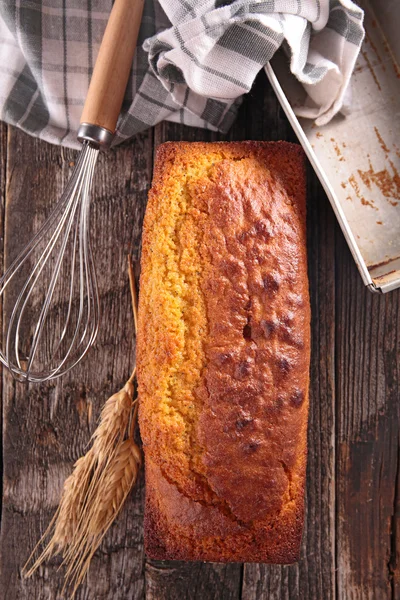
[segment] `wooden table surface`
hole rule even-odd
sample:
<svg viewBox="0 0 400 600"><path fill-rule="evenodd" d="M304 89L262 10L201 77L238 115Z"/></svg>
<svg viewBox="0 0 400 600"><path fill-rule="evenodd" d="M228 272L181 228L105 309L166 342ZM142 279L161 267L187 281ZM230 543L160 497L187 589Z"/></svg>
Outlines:
<svg viewBox="0 0 400 600"><path fill-rule="evenodd" d="M300 563L290 566L169 562L146 560L143 549L143 476L93 560L87 580L76 595L77 600L183 600L261 600L383 600L400 597L399 559L400 541L399 444L400 356L400 289L385 296L372 295L364 287L328 201L311 168L308 181L308 233L309 269L312 309L312 346L308 473L305 528ZM58 556L27 580L21 578L21 568L55 510L64 481L76 459L84 452L104 401L125 382L133 366L135 349L126 266L127 253L138 259L140 251L140 231L151 177L155 147L165 140L204 140L225 139L218 135L173 124L164 123L137 136L133 141L101 158L96 173L92 207L92 230L104 319L96 346L74 371L56 382L30 387L14 382L6 371L1 377L3 494L0 549L0 599L50 600L60 598L63 579ZM13 128L0 125L0 261L8 265L15 252L35 231L64 187L76 154L34 139ZM260 75L240 110L239 117L226 139L296 140L264 75Z"/></svg>

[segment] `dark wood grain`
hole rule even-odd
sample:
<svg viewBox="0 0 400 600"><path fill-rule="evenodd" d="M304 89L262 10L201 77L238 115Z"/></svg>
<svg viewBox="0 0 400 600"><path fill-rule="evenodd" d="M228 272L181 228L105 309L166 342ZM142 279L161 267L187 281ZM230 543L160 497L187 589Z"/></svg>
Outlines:
<svg viewBox="0 0 400 600"><path fill-rule="evenodd" d="M7 146L8 128L5 124L0 122L0 269L3 273L4 230L4 214L6 198L6 180L7 158ZM3 493L3 442L3 396L2 391L3 389L1 377L0 378L0 394L1 416L1 430L0 437L1 441L0 456L0 512L2 507ZM2 338L2 329L3 307L2 299L0 299L0 341Z"/></svg>
<svg viewBox="0 0 400 600"><path fill-rule="evenodd" d="M218 564L195 562L191 563L178 561L164 561L146 560L146 600L178 600L185 599L190 600L201 599L238 600L240 596L240 589L241 569L239 564Z"/></svg>
<svg viewBox="0 0 400 600"><path fill-rule="evenodd" d="M0 122L0 197L3 208L5 204L6 178L7 156L7 138L8 128L6 124Z"/></svg>
<svg viewBox="0 0 400 600"><path fill-rule="evenodd" d="M400 378L400 294L398 290L384 296L369 294L362 284L343 239L339 238L337 246L337 302L336 321L337 325L336 348L337 426L337 522L338 584L339 596L357 600L373 598L400 598L397 555L399 550L398 522L399 420Z"/></svg>
<svg viewBox="0 0 400 600"><path fill-rule="evenodd" d="M400 291L393 292L384 297L373 296L363 285L325 195L310 168L309 173L308 216L309 271L312 309L312 348L309 443L305 529L300 563L290 566L191 563L146 560L142 549L143 477L95 557L86 582L77 593L78 600L183 600L363 600L400 599L399 389L400 369ZM92 209L92 227L103 315L102 329L94 349L76 371L57 382L37 387L15 384L6 372L2 376L4 496L0 545L0 597L12 600L50 600L61 598L62 572L57 570L60 558L53 559L27 581L19 575L22 565L55 510L63 482L76 459L83 453L105 399L124 382L134 361L134 342L126 268L126 253L139 257L141 227L156 145L166 140L263 139L296 139L265 77L261 75L240 109L239 118L227 136L165 122L99 160ZM67 180L75 154L42 143L6 126L0 126L0 263L4 230L2 217L5 205L5 259L7 263L43 220Z"/></svg>
<svg viewBox="0 0 400 600"><path fill-rule="evenodd" d="M93 194L92 227L103 318L98 341L88 356L73 372L52 383L28 387L14 382L7 372L3 373L4 395L4 497L0 551L2 574L0 597L47 599L60 597L63 573L55 568L60 562L59 558L53 559L28 580L21 580L20 571L30 552L46 527L57 505L64 480L71 470L73 462L84 453L104 402L112 393L119 389L130 374L134 360L134 337L128 281L126 271L128 252L138 255L140 231L152 166L152 135L151 130L135 140L132 145L100 157ZM5 240L7 263L31 234L57 198L69 174L75 155L32 139L11 128L8 148L6 232ZM94 561L86 584L82 586L76 597L101 599L143 597L144 583L142 529L142 482L130 498L126 508L117 523L111 530Z"/></svg>

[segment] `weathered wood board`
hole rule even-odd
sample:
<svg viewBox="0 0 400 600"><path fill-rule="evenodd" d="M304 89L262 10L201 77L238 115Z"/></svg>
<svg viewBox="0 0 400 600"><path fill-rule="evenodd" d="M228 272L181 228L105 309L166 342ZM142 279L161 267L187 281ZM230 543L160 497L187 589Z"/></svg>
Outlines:
<svg viewBox="0 0 400 600"><path fill-rule="evenodd" d="M307 514L301 561L290 567L256 565L165 562L146 560L143 550L143 477L94 559L88 578L75 597L79 600L176 600L180 599L217 600L378 600L400 598L399 564L399 513L400 291L381 297L373 296L363 286L332 211L314 173L309 168L308 221L309 270L312 307L312 354L307 501ZM126 254L139 258L141 227L156 145L166 140L201 140L224 139L218 135L165 122L100 159L96 174L92 207L92 231L104 320L96 346L74 372L53 383L34 387L15 383L6 371L1 378L3 495L0 548L0 597L9 600L53 600L60 598L63 581L57 557L28 580L21 579L21 568L56 508L62 485L75 460L84 452L104 401L127 379L134 360L134 340L126 266ZM3 243L7 264L48 213L67 180L76 154L35 140L14 129L0 125L0 262L3 267ZM296 140L265 78L262 74L241 108L240 115L226 139Z"/></svg>

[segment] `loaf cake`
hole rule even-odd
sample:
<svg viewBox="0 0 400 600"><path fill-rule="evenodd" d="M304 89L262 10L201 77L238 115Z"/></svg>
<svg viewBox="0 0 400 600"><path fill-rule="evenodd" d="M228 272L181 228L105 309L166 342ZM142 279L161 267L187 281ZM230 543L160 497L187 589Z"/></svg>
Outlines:
<svg viewBox="0 0 400 600"><path fill-rule="evenodd" d="M165 143L158 148L153 181L144 222L137 349L137 370L139 397L139 421L145 456L146 496L145 519L145 549L150 558L213 561L251 561L287 564L298 560L303 523L309 376L310 320L306 252L305 177L304 157L300 146L283 142L189 143Z"/></svg>

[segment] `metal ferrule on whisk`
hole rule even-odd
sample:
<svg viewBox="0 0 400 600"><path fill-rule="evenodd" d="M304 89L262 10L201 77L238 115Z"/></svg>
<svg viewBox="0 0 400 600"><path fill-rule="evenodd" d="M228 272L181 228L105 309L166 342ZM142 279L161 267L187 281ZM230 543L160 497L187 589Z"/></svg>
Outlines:
<svg viewBox="0 0 400 600"><path fill-rule="evenodd" d="M113 138L114 137L114 133L106 128L88 123L81 123L77 133L78 140L82 143L86 141L90 143L93 147L98 148L103 150L107 150L110 146Z"/></svg>

